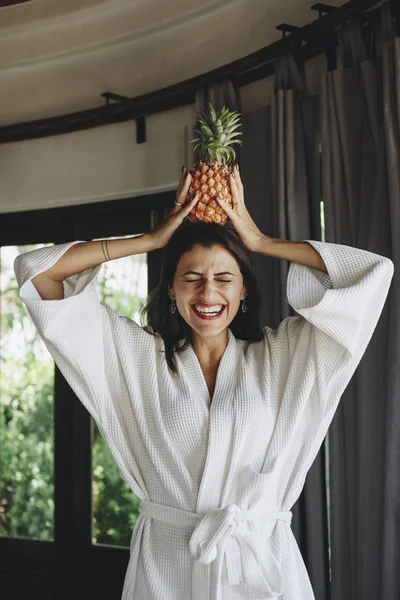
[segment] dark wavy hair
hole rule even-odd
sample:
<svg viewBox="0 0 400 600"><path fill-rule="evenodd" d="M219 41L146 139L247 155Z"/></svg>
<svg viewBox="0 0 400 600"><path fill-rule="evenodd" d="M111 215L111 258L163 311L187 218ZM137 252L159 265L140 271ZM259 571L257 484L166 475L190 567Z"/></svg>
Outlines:
<svg viewBox="0 0 400 600"><path fill-rule="evenodd" d="M192 223L185 221L174 233L165 247L160 280L158 285L148 296L141 309L141 323L145 330L155 335L159 335L164 339L166 358L168 365L172 371L176 372L174 354L183 351L191 341L192 331L190 327L180 315L177 310L174 314L170 314L170 298L168 294L169 288L172 284L179 261L182 255L191 250L194 245L198 244L208 248L217 244L222 246L233 255L239 266L247 292L246 303L249 310L245 313L239 310L229 326L235 337L249 342L260 341L263 336L259 315L260 299L260 293L249 253L237 233L230 224L222 225L211 223ZM147 316L147 325L144 324Z"/></svg>

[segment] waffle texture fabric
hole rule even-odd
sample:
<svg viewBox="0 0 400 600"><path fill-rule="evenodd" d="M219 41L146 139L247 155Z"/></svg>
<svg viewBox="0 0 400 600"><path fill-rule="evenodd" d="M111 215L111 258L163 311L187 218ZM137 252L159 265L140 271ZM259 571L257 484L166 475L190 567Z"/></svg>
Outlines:
<svg viewBox="0 0 400 600"><path fill-rule="evenodd" d="M262 341L250 344L235 338L229 329L229 341L220 362L212 401L192 345L177 357L177 373L172 373L166 363L163 340L148 333L131 319L117 315L111 308L101 303L93 283L102 266L91 268L63 280L64 296L63 300L42 300L30 279L53 266L76 241L42 248L17 256L14 266L22 300L46 347L78 398L95 420L125 482L140 499L140 514L132 533L129 562L124 583L122 600L244 600L248 599L315 600L311 583L290 524L292 507L301 493L307 473L321 446L344 391L368 345L383 308L394 271L391 259L353 247L304 239L321 254L329 274L291 262L287 282L287 300L297 314L283 320L275 330L265 326Z"/></svg>

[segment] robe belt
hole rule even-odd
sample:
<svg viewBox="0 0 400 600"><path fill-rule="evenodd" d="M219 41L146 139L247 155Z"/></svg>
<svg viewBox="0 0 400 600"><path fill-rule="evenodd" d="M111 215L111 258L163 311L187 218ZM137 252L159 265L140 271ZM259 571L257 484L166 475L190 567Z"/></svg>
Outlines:
<svg viewBox="0 0 400 600"><path fill-rule="evenodd" d="M207 565L216 560L217 573L215 587L215 600L221 600L220 585L223 561L225 560L229 584L236 585L243 583L247 584L247 592L252 592L254 598L276 598L282 594L282 584L280 568L266 540L266 536L261 527L257 530L254 525L258 522L281 521L291 524L292 511L273 511L261 512L259 507L242 510L235 504L212 510L204 514L195 513L145 500L140 500L139 513L163 522L179 526L195 526L190 542L190 549L192 557L202 564ZM207 594L196 593L196 598L209 598ZM268 534L272 532L271 522Z"/></svg>

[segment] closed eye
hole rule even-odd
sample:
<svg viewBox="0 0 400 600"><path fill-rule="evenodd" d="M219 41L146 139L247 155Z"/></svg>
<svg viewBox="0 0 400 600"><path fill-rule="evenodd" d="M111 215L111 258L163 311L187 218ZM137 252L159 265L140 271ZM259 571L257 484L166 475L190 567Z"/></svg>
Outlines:
<svg viewBox="0 0 400 600"><path fill-rule="evenodd" d="M184 282L197 282L201 281L201 279L184 279ZM220 282L224 282L228 283L232 281L233 280L216 279L216 281Z"/></svg>

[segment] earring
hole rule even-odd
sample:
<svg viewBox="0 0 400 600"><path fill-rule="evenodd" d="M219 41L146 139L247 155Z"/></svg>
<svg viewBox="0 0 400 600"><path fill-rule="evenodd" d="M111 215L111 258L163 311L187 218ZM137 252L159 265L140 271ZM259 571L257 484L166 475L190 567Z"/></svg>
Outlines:
<svg viewBox="0 0 400 600"><path fill-rule="evenodd" d="M241 308L243 313L247 313L248 309L246 302L246 298L244 298L242 302L242 306Z"/></svg>
<svg viewBox="0 0 400 600"><path fill-rule="evenodd" d="M170 312L171 314L175 314L176 312L176 304L174 299L172 298L171 297Z"/></svg>

